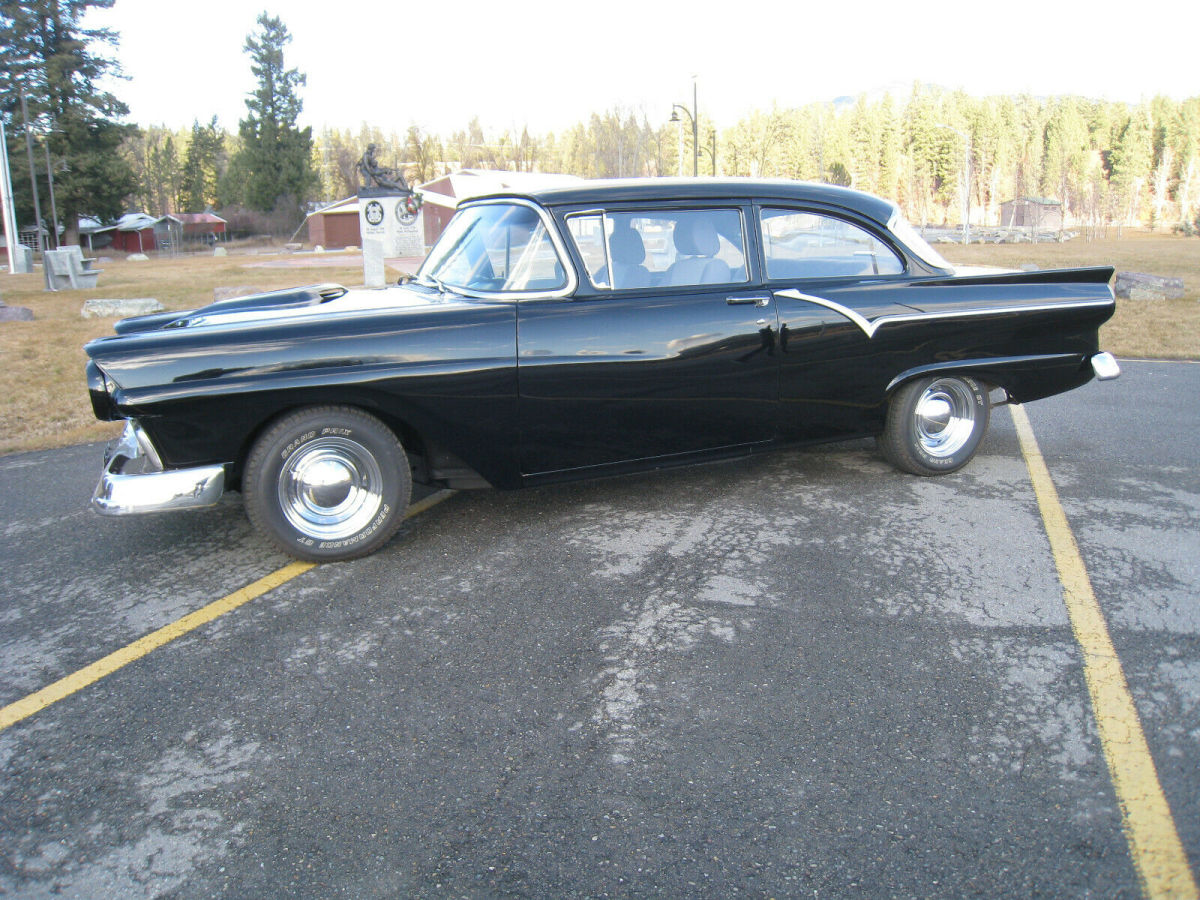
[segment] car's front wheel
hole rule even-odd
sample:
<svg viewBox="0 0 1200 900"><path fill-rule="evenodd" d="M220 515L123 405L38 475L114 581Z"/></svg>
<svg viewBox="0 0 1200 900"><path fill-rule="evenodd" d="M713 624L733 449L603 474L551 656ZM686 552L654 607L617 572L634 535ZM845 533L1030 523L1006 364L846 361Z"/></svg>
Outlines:
<svg viewBox="0 0 1200 900"><path fill-rule="evenodd" d="M919 475L934 475L952 472L961 468L973 458L982 440L990 419L990 401L986 385L973 378L962 376L936 376L906 383L896 391L888 407L884 433L879 437L879 447L888 461L902 470Z"/></svg>
<svg viewBox="0 0 1200 900"><path fill-rule="evenodd" d="M256 441L247 460L242 484L246 509L251 522L288 553L299 558L319 562L349 559L369 554L388 541L400 525L410 498L412 482L407 456L393 432L379 420L357 409L346 407L315 407L291 413L270 426Z"/></svg>

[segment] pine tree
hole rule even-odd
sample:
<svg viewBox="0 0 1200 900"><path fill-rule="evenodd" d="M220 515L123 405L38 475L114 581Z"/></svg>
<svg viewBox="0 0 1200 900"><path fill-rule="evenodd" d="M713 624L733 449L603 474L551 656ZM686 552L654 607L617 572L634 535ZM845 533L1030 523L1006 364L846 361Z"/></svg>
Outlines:
<svg viewBox="0 0 1200 900"><path fill-rule="evenodd" d="M1176 161L1176 192L1179 208L1178 223L1183 226L1190 226L1194 219L1194 211L1200 191L1200 96L1183 101L1179 108L1179 114L1173 122L1168 137L1169 144L1173 149Z"/></svg>
<svg viewBox="0 0 1200 900"><path fill-rule="evenodd" d="M890 94L885 94L880 104L879 125L880 156L878 164L877 185L878 192L887 199L899 200L900 160L901 152L899 128Z"/></svg>
<svg viewBox="0 0 1200 900"><path fill-rule="evenodd" d="M1076 98L1066 96L1053 104L1045 128L1041 191L1043 196L1060 200L1063 204L1064 218L1072 214L1078 215L1082 210L1090 141L1087 125Z"/></svg>
<svg viewBox="0 0 1200 900"><path fill-rule="evenodd" d="M181 200L182 212L201 212L217 203L217 192L221 163L224 152L224 133L218 126L215 115L207 125L194 121L183 167L183 182Z"/></svg>
<svg viewBox="0 0 1200 900"><path fill-rule="evenodd" d="M1118 222L1139 224L1141 216L1142 192L1150 177L1153 147L1152 121L1148 107L1144 104L1135 109L1122 128L1111 154L1111 173L1110 180L1119 206L1115 213Z"/></svg>
<svg viewBox="0 0 1200 900"><path fill-rule="evenodd" d="M292 37L280 18L268 16L264 11L257 19L259 31L247 37L244 50L252 59L251 70L257 80L257 89L245 100L249 115L239 123L240 149L231 164L241 188L243 202L251 208L263 212L286 208L296 210L309 199L319 185L313 166L311 128L297 128L297 120L303 106L297 91L306 84L306 77L296 69L285 69L283 50Z"/></svg>
<svg viewBox="0 0 1200 900"><path fill-rule="evenodd" d="M127 107L111 94L96 87L101 76L120 73L119 63L99 52L104 45L116 47L117 35L107 29L84 29L81 23L90 8L110 8L115 0L0 0L0 46L4 46L4 64L0 69L0 109L10 136L10 158L18 217L28 224L34 220L25 141L11 139L22 131L21 96L25 96L36 143L46 142L53 167L56 205L69 242L76 239L78 216L85 213L107 219L122 213L126 197L137 188L132 169L118 149L133 128L115 121L128 113ZM42 169L43 152L34 167Z"/></svg>

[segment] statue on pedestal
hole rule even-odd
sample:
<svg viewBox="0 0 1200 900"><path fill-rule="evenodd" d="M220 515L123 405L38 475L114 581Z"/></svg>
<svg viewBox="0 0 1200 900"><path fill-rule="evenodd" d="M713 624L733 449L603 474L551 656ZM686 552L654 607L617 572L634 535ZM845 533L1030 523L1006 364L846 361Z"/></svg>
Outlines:
<svg viewBox="0 0 1200 900"><path fill-rule="evenodd" d="M376 157L376 145L371 143L357 164L357 169L363 180L362 188L379 188L396 191L408 194L412 193L405 180L403 174L400 170L380 165Z"/></svg>

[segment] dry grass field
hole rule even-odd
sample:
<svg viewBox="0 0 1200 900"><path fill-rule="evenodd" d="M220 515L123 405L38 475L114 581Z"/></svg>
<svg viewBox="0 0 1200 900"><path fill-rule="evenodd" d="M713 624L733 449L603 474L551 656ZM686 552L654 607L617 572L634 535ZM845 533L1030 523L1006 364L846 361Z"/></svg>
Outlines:
<svg viewBox="0 0 1200 900"><path fill-rule="evenodd" d="M94 421L86 391L82 345L89 339L111 333L112 321L80 318L84 299L154 297L169 309L189 309L210 301L217 286L249 286L264 290L330 281L352 286L362 283L361 258L356 255L329 254L319 267L287 267L288 256L207 255L129 262L118 256L104 265L97 290L45 293L41 274L11 276L0 273L0 296L8 305L32 308L36 321L0 323L0 362L5 390L0 398L0 454L112 438L120 427ZM1128 231L1123 238L1033 245L939 245L939 250L954 263L1018 268L1027 262L1045 268L1111 264L1120 269L1184 278L1188 294L1182 301L1119 301L1117 314L1102 330L1102 347L1120 356L1200 359L1200 239Z"/></svg>
<svg viewBox="0 0 1200 900"><path fill-rule="evenodd" d="M83 344L93 338L112 334L113 319L81 319L83 301L93 298L156 298L168 309L189 309L211 302L215 286L246 286L266 290L320 282L360 285L364 282L360 255L328 254L321 267L272 267L288 261L288 256L206 255L154 258L147 262L128 262L119 254L104 263L96 290L45 292L40 269L32 275L0 275L0 297L10 306L30 307L36 319L32 322L8 322L0 324L0 361L5 389L0 400L0 454L107 439L119 433L120 425L95 421L86 389Z"/></svg>
<svg viewBox="0 0 1200 900"><path fill-rule="evenodd" d="M1117 313L1101 330L1101 347L1120 357L1177 359L1200 359L1200 238L1126 230L1121 240L1112 236L1088 242L1081 237L1062 243L957 246L940 243L936 248L952 263L1019 268L1028 262L1044 269L1112 264L1118 271L1132 271L1184 279L1186 294L1181 301L1118 301Z"/></svg>

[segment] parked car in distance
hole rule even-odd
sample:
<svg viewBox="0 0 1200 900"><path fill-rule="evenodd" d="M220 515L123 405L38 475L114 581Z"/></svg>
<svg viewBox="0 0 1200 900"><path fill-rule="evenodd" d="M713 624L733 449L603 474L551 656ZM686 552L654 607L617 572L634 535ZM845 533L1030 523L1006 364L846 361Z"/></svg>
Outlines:
<svg viewBox="0 0 1200 900"><path fill-rule="evenodd" d="M594 182L540 191L497 194L464 202L412 281L377 291L318 285L217 302L197 309L122 320L113 335L87 344L90 398L99 419L127 421L123 437L110 448L92 505L104 515L119 515L211 505L228 489L241 490L250 520L289 554L318 562L372 553L392 537L404 516L413 481L444 486L506 488L647 469L795 445L877 436L884 457L916 476L954 472L976 454L994 403L1031 401L1120 374L1114 358L1098 349L1098 327L1112 315L1111 268L977 274L956 273L885 200L841 187L780 181L655 179Z"/></svg>

